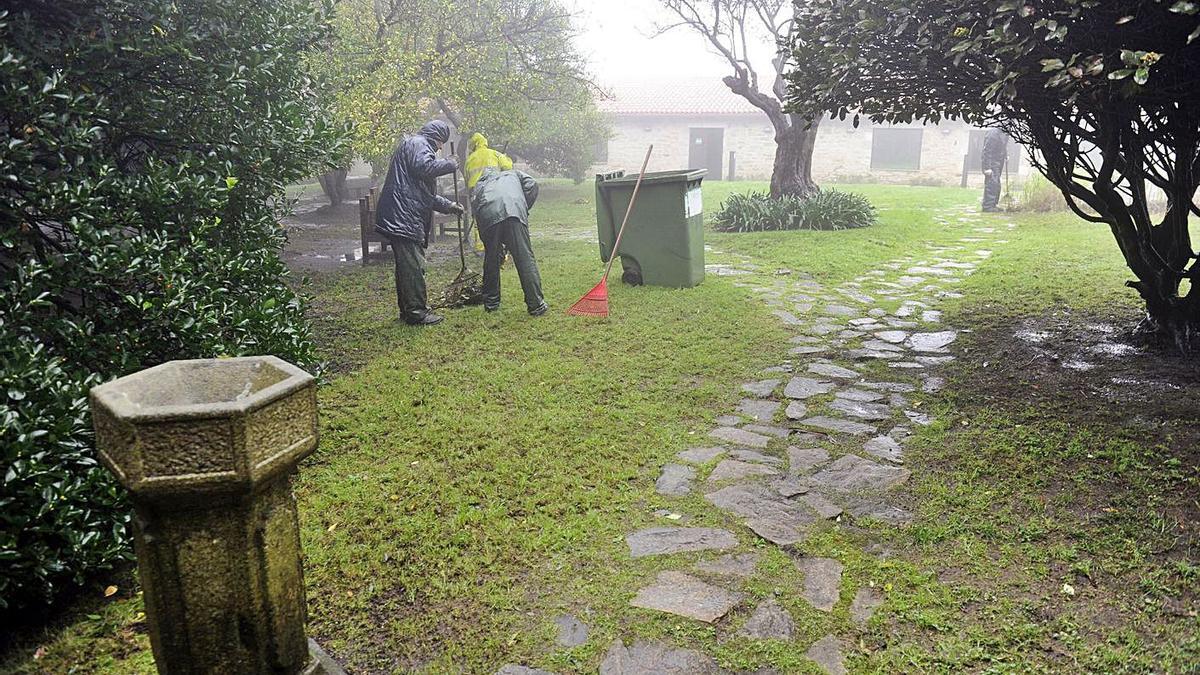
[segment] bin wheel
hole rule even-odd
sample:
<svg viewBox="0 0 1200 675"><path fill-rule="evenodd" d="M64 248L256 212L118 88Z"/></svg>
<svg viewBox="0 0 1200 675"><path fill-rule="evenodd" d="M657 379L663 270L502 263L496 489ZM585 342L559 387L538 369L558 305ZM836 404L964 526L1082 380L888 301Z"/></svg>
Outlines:
<svg viewBox="0 0 1200 675"><path fill-rule="evenodd" d="M639 269L633 268L627 268L623 270L622 281L626 284L634 286L639 286L643 285L643 280Z"/></svg>

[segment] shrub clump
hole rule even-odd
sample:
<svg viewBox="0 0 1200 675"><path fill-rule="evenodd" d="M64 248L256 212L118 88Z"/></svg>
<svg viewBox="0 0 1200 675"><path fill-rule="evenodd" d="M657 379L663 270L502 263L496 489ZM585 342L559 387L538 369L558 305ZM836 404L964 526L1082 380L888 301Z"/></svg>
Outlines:
<svg viewBox="0 0 1200 675"><path fill-rule="evenodd" d="M114 480L97 462L87 400L88 387L172 359L270 353L310 368L317 364L301 300L286 284L287 271L278 254L286 236L277 221L286 207L284 187L324 166L340 151L345 130L332 123L320 91L306 73L301 55L321 43L326 30L314 0L211 0L181 6L171 0L63 0L53 3L25 3L21 11L0 12L0 124L8 141L0 146L0 446L0 611L45 604L63 590L129 556L128 509Z"/></svg>
<svg viewBox="0 0 1200 675"><path fill-rule="evenodd" d="M1040 174L1033 174L1025 182L1015 204L1011 205L1011 210L1026 212L1044 213L1067 212L1069 208L1060 190Z"/></svg>
<svg viewBox="0 0 1200 675"><path fill-rule="evenodd" d="M771 198L767 193L736 194L729 197L714 218L716 230L722 232L753 232L795 230L841 230L865 227L875 224L877 220L876 210L863 195L835 190L823 190L811 198L805 199L794 197Z"/></svg>

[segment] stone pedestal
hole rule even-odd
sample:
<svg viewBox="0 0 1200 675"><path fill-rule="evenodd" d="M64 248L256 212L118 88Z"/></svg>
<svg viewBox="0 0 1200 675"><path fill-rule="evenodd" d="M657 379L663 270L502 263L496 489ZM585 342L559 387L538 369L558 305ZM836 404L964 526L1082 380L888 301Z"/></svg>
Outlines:
<svg viewBox="0 0 1200 675"><path fill-rule="evenodd" d="M159 673L181 674L200 673L306 674L331 672L330 663L305 637L306 611L297 512L290 484L298 462L317 448L318 437L315 379L305 372L275 357L170 362L92 389L90 399L100 458L130 492L135 510L134 535L151 641Z"/></svg>

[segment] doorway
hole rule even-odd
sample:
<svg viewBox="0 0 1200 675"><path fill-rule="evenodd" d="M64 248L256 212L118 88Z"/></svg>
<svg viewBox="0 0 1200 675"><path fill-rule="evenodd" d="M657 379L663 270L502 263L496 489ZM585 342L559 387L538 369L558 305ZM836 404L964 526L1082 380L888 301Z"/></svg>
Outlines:
<svg viewBox="0 0 1200 675"><path fill-rule="evenodd" d="M708 171L707 180L723 180L724 128L691 128L690 132L689 155L689 169L704 169Z"/></svg>

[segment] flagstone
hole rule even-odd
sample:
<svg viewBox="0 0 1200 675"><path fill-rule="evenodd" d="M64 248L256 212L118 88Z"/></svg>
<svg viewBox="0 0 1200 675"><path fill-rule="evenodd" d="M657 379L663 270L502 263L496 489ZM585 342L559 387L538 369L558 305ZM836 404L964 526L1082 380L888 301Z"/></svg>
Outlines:
<svg viewBox="0 0 1200 675"><path fill-rule="evenodd" d="M829 404L830 409L855 418L871 421L880 421L892 417L892 411L889 406L885 405L841 398L837 398Z"/></svg>
<svg viewBox="0 0 1200 675"><path fill-rule="evenodd" d="M753 450L742 448L734 448L729 451L730 456L745 462L754 462L764 464L781 466L785 461L781 458L761 453Z"/></svg>
<svg viewBox="0 0 1200 675"><path fill-rule="evenodd" d="M746 578L753 576L762 555L758 553L732 553L710 560L700 561L693 566L695 570L715 575Z"/></svg>
<svg viewBox="0 0 1200 675"><path fill-rule="evenodd" d="M818 664L827 675L846 675L848 672L844 664L844 660L841 651L841 643L834 635L828 635L812 645L806 653L807 657Z"/></svg>
<svg viewBox="0 0 1200 675"><path fill-rule="evenodd" d="M710 432L710 436L714 438L736 444L757 448L765 448L769 444L770 438L766 436L746 430L729 427L720 427Z"/></svg>
<svg viewBox="0 0 1200 675"><path fill-rule="evenodd" d="M878 501L865 501L850 506L848 510L853 517L857 519L871 518L897 526L903 526L911 523L914 518L913 514L901 508Z"/></svg>
<svg viewBox="0 0 1200 675"><path fill-rule="evenodd" d="M625 536L631 557L636 558L659 555L666 555L684 552L711 550L727 550L738 546L737 538L727 530L711 528L688 528L668 526L644 529Z"/></svg>
<svg viewBox="0 0 1200 675"><path fill-rule="evenodd" d="M570 648L576 647L586 643L589 633L589 627L577 618L571 615L564 615L557 618L555 622L558 629L558 635L555 642L560 646Z"/></svg>
<svg viewBox="0 0 1200 675"><path fill-rule="evenodd" d="M771 312L786 324L790 326L802 326L806 324L806 322L789 312L782 310L776 310Z"/></svg>
<svg viewBox="0 0 1200 675"><path fill-rule="evenodd" d="M769 397L782 382L783 380L773 379L747 383L742 386L743 391L751 395L761 398Z"/></svg>
<svg viewBox="0 0 1200 675"><path fill-rule="evenodd" d="M820 395L827 394L834 390L835 386L833 382L826 380L820 380L808 377L798 376L792 378L788 383L784 391L785 396L792 399L805 399Z"/></svg>
<svg viewBox="0 0 1200 675"><path fill-rule="evenodd" d="M727 450L723 447L705 447L703 448L692 448L688 450L680 452L675 456L680 460L696 464L705 464L714 460Z"/></svg>
<svg viewBox="0 0 1200 675"><path fill-rule="evenodd" d="M707 494L706 499L719 508L745 519L748 527L767 540L780 545L790 545L803 540L803 531L816 520L815 516L805 508L788 501L766 486L754 484L732 486Z"/></svg>
<svg viewBox="0 0 1200 675"><path fill-rule="evenodd" d="M695 469L689 466L677 464L668 464L663 467L662 473L656 484L656 490L659 494L669 496L685 496L691 492L691 484L695 477Z"/></svg>
<svg viewBox="0 0 1200 675"><path fill-rule="evenodd" d="M826 519L832 519L837 517L843 513L843 509L824 497L810 492L802 496L801 500L815 511L817 514Z"/></svg>
<svg viewBox="0 0 1200 675"><path fill-rule="evenodd" d="M851 388L835 392L836 398L846 399L854 401L869 402L874 402L884 399L885 395L881 393L855 388Z"/></svg>
<svg viewBox="0 0 1200 675"><path fill-rule="evenodd" d="M770 421L775 415L782 405L780 402L757 399L743 399L739 404L737 410L739 413L753 418L759 421Z"/></svg>
<svg viewBox="0 0 1200 675"><path fill-rule="evenodd" d="M862 435L874 433L878 430L876 427L862 423L842 419L823 416L819 416L802 420L800 423L806 426L838 433L844 433L852 435Z"/></svg>
<svg viewBox="0 0 1200 675"><path fill-rule="evenodd" d="M752 476L767 476L778 475L777 471L766 466L759 464L726 459L721 461L710 474L707 480L711 483L734 480Z"/></svg>
<svg viewBox="0 0 1200 675"><path fill-rule="evenodd" d="M830 455L828 451L823 448L815 447L805 448L793 446L788 448L789 464L789 471L794 474L802 471L806 471L826 463L830 460Z"/></svg>
<svg viewBox="0 0 1200 675"><path fill-rule="evenodd" d="M850 607L850 618L859 625L865 624L874 614L877 608L884 604L884 596L879 589L869 586L863 586L857 591Z"/></svg>
<svg viewBox="0 0 1200 675"><path fill-rule="evenodd" d="M916 387L910 384L893 382L862 382L855 385L858 387L894 393L911 393L916 391Z"/></svg>
<svg viewBox="0 0 1200 675"><path fill-rule="evenodd" d="M904 463L903 451L899 443L894 439L888 436L878 436L867 441L864 446L864 451L874 456L888 461L893 463L900 464Z"/></svg>
<svg viewBox="0 0 1200 675"><path fill-rule="evenodd" d="M640 589L630 604L635 607L668 613L708 623L714 623L723 617L741 601L743 595L708 583L685 573L674 571L665 571L658 574L654 584Z"/></svg>
<svg viewBox="0 0 1200 675"><path fill-rule="evenodd" d="M750 424L743 427L748 431L778 438L786 438L792 433L790 429L775 426L754 424Z"/></svg>
<svg viewBox="0 0 1200 675"><path fill-rule="evenodd" d="M805 557L794 561L795 567L804 574L802 595L815 609L827 612L831 612L839 600L843 566L841 562L831 558Z"/></svg>
<svg viewBox="0 0 1200 675"><path fill-rule="evenodd" d="M768 639L789 640L794 636L795 624L790 614L773 599L769 598L761 603L739 633L739 635L754 639L764 640Z"/></svg>
<svg viewBox="0 0 1200 675"><path fill-rule="evenodd" d="M799 401L791 401L785 411L786 417L791 420L800 420L807 416L808 412L807 406L803 403Z"/></svg>
<svg viewBox="0 0 1200 675"><path fill-rule="evenodd" d="M887 341L879 339L873 339L862 342L864 348L888 352L893 354L902 353L906 350L894 342ZM901 336L906 334L900 331ZM898 341L903 342L903 338Z"/></svg>
<svg viewBox="0 0 1200 675"><path fill-rule="evenodd" d="M836 490L847 492L854 492L866 490L881 491L894 487L907 481L911 474L908 470L896 467L887 466L848 453L812 477L817 483Z"/></svg>
<svg viewBox="0 0 1200 675"><path fill-rule="evenodd" d="M814 363L808 365L808 372L815 374L840 379L855 379L861 376L859 372L829 363Z"/></svg>

